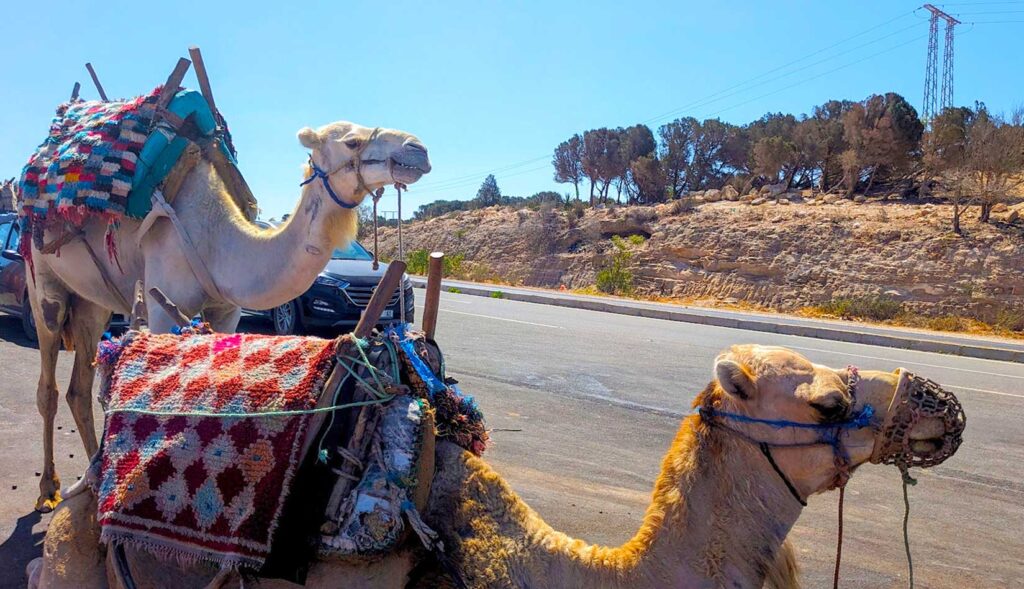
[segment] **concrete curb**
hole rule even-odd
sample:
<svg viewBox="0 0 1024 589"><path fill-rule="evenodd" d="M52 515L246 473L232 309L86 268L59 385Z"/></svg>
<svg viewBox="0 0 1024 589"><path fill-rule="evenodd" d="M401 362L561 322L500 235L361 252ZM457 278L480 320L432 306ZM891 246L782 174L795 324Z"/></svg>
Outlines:
<svg viewBox="0 0 1024 589"><path fill-rule="evenodd" d="M634 316L796 336L903 349L1009 362L1024 363L1024 351L979 345L970 345L896 335L868 333L822 325L818 326L782 324L765 320L707 315L684 308L634 306L616 299L600 300L581 298L554 292L548 293L541 291L508 291L497 285L443 281L444 290L455 287L463 294L492 298L494 292L501 292L503 299ZM415 288L424 288L427 280L419 277L410 277Z"/></svg>

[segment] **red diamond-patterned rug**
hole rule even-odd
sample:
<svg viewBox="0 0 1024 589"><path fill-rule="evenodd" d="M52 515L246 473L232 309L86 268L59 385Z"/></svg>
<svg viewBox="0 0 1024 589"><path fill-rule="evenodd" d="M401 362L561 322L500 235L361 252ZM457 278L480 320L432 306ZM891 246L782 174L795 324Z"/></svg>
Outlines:
<svg viewBox="0 0 1024 589"><path fill-rule="evenodd" d="M98 515L104 542L123 542L186 561L206 560L223 566L259 569L269 554L271 541L300 456L306 425L334 361L335 341L306 337L281 337L245 334L184 335L133 333L112 353L109 341L99 360L107 363L102 395L107 411L97 483Z"/></svg>

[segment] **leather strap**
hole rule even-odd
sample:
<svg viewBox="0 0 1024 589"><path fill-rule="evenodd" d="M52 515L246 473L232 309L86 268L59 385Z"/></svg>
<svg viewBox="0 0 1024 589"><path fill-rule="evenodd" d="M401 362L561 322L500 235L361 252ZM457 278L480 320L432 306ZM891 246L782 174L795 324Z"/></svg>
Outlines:
<svg viewBox="0 0 1024 589"><path fill-rule="evenodd" d="M174 227L182 245L182 250L194 275L208 297L234 305L240 306L226 295L217 285L205 262L198 252L187 230L181 222L174 209L164 198L161 190L157 189L152 195L153 208L144 220L140 228L137 239L141 244L141 239L159 217L165 217L169 219Z"/></svg>

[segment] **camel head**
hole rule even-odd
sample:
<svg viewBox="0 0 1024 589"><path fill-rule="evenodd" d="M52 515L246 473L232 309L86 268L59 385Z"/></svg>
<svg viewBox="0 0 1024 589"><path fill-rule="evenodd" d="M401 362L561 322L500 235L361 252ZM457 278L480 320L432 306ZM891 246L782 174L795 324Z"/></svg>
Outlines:
<svg viewBox="0 0 1024 589"><path fill-rule="evenodd" d="M860 371L854 368L835 369L810 362L803 356L786 348L756 345L736 345L717 356L710 393L697 399L703 417L760 446L764 441L774 461L803 498L842 485L856 467L868 461L908 466L934 466L949 457L958 448L966 419L957 399L934 384L899 368L892 372Z"/></svg>
<svg viewBox="0 0 1024 589"><path fill-rule="evenodd" d="M298 137L303 146L311 150L311 169L307 171L307 177L322 171L324 177L321 181L325 188L329 188L348 206L357 206L367 194L387 185L396 184L408 185L414 183L431 170L427 150L417 137L399 130L380 128L370 128L345 121L340 121L315 129L307 127L298 131Z"/></svg>

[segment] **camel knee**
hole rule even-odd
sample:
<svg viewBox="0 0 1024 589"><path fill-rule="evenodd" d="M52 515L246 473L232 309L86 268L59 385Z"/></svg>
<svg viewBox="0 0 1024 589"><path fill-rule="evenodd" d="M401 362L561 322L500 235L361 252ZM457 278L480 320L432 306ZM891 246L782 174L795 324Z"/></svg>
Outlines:
<svg viewBox="0 0 1024 589"><path fill-rule="evenodd" d="M67 302L59 299L50 299L43 296L39 301L39 305L42 322L48 332L52 334L59 334L64 324L67 314Z"/></svg>
<svg viewBox="0 0 1024 589"><path fill-rule="evenodd" d="M58 391L54 383L50 382L43 376L40 380L37 390L37 408L40 414L44 419L51 420L55 417L57 410L57 405Z"/></svg>

